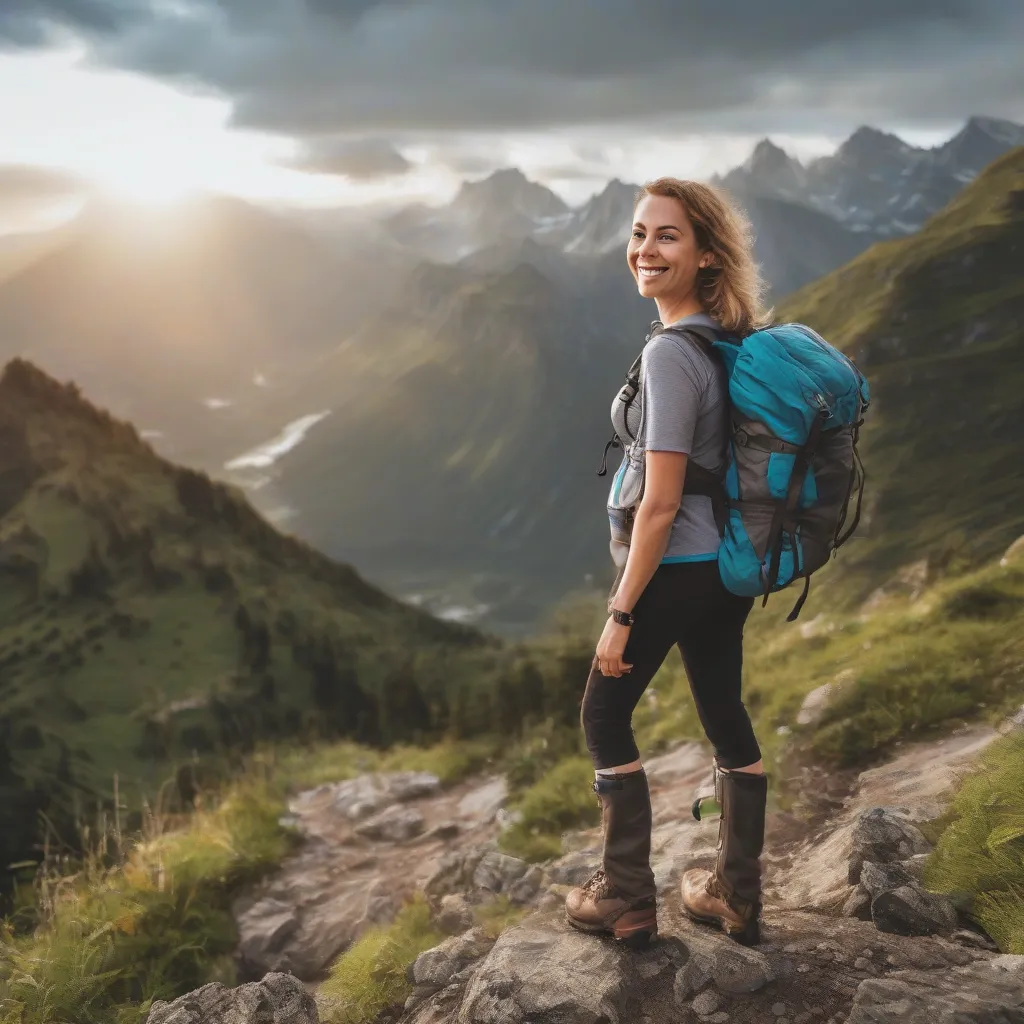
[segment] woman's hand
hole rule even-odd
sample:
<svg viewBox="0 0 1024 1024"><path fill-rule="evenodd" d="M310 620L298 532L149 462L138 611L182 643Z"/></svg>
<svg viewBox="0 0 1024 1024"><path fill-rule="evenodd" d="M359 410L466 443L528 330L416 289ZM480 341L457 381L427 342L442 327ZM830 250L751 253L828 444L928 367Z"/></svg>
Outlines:
<svg viewBox="0 0 1024 1024"><path fill-rule="evenodd" d="M617 677L629 672L633 665L624 663L623 656L630 632L630 627L617 623L613 618L609 616L598 644L594 660L594 665L603 675Z"/></svg>

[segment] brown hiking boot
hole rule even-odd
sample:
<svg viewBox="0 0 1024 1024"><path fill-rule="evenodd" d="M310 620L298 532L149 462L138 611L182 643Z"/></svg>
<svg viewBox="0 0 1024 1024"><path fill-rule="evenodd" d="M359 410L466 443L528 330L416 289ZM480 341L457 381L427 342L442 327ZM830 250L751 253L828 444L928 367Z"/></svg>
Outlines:
<svg viewBox="0 0 1024 1024"><path fill-rule="evenodd" d="M656 889L649 861L651 838L651 807L646 772L642 769L636 772L600 777L593 786L601 801L604 832L603 866L584 885L574 888L566 898L566 917L571 925L584 931L607 933L635 948L642 948L657 935Z"/></svg>
<svg viewBox="0 0 1024 1024"><path fill-rule="evenodd" d="M714 872L693 868L684 873L681 886L682 904L689 916L696 920L718 925L729 936L744 945L756 945L760 940L761 887L760 857L763 845L768 776L719 769L716 763L715 770L716 796L721 807L717 862Z"/></svg>
<svg viewBox="0 0 1024 1024"><path fill-rule="evenodd" d="M584 931L610 934L631 947L642 948L658 933L655 897L632 900L625 897L610 883L603 869L599 869L587 882L571 891L566 899L566 914L570 925Z"/></svg>

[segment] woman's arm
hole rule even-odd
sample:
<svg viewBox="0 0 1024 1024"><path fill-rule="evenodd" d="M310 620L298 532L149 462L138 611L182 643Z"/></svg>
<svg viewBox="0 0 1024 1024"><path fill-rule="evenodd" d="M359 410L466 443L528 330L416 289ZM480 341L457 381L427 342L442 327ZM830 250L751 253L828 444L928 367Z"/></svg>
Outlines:
<svg viewBox="0 0 1024 1024"><path fill-rule="evenodd" d="M680 505L688 457L685 453L670 451L647 451L646 455L644 494L638 507L632 530L626 565L616 593L609 601L609 607L629 613L654 574L666 550L672 525ZM622 660L630 627L619 625L610 616L598 645L595 663L603 675L620 676L632 667Z"/></svg>
<svg viewBox="0 0 1024 1024"><path fill-rule="evenodd" d="M688 457L685 453L670 451L647 451L646 459L644 494L638 507L630 538L630 545L625 569L612 605L620 611L630 612L652 577L666 550L673 521L680 507Z"/></svg>

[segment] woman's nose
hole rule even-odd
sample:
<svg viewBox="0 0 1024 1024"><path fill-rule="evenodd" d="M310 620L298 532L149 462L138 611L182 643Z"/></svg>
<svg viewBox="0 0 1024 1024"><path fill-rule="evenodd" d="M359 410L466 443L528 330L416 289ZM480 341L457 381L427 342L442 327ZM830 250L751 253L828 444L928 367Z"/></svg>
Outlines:
<svg viewBox="0 0 1024 1024"><path fill-rule="evenodd" d="M648 237L642 243L638 251L641 256L647 256L657 251L657 244L655 239Z"/></svg>

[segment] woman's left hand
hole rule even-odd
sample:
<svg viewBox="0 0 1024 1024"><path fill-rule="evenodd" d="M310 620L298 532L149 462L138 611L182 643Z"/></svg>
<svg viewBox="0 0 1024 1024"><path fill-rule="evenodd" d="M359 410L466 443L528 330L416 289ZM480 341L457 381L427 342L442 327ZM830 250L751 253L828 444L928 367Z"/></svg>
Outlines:
<svg viewBox="0 0 1024 1024"><path fill-rule="evenodd" d="M619 677L625 673L629 672L633 666L623 661L623 656L630 632L630 627L617 623L613 618L609 616L597 646L594 662L594 666L605 676Z"/></svg>

